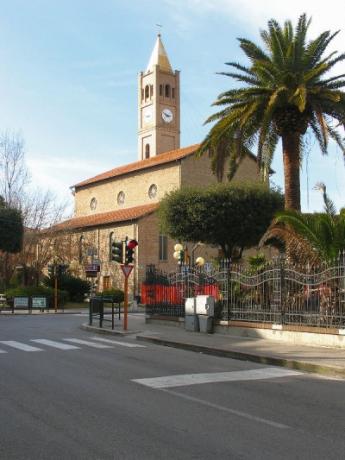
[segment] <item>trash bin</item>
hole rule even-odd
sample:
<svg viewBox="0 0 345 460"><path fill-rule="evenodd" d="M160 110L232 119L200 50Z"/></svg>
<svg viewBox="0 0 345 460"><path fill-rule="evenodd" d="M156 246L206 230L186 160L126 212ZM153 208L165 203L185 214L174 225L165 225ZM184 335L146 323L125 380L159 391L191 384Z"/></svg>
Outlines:
<svg viewBox="0 0 345 460"><path fill-rule="evenodd" d="M198 316L197 316L195 311L196 307L195 299L194 297L192 298L186 298L185 303L185 330L192 332L198 332L199 330L199 321Z"/></svg>
<svg viewBox="0 0 345 460"><path fill-rule="evenodd" d="M199 320L199 324L200 332L205 333L214 333L214 309L215 301L213 296L200 295L196 297L196 313Z"/></svg>
<svg viewBox="0 0 345 460"><path fill-rule="evenodd" d="M200 327L199 324L199 319L197 315L186 315L185 318L185 329L186 331L195 332L199 332Z"/></svg>
<svg viewBox="0 0 345 460"><path fill-rule="evenodd" d="M213 333L214 331L214 319L213 317L209 317L205 315L198 315L199 324L200 332L205 333Z"/></svg>

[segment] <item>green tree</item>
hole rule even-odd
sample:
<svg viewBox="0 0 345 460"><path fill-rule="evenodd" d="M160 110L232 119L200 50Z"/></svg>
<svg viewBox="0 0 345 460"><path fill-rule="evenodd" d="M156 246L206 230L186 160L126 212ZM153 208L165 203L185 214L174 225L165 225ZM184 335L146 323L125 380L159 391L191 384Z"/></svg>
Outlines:
<svg viewBox="0 0 345 460"><path fill-rule="evenodd" d="M161 201L159 213L162 230L174 238L182 241L201 242L221 247L225 257L237 258L241 257L243 249L256 245L266 230L276 212L283 207L283 197L279 192L271 190L260 184L220 184L207 188L186 188L171 192Z"/></svg>
<svg viewBox="0 0 345 460"><path fill-rule="evenodd" d="M69 299L73 302L83 302L85 294L90 293L90 283L87 281L73 276L69 274L65 274L59 278L58 285L60 290L66 291L69 295ZM55 283L54 277L46 277L43 281L45 286L53 288Z"/></svg>
<svg viewBox="0 0 345 460"><path fill-rule="evenodd" d="M21 213L19 210L7 206L2 197L0 197L0 251L11 254L20 252L22 245L24 229L23 226L23 221Z"/></svg>
<svg viewBox="0 0 345 460"><path fill-rule="evenodd" d="M324 261L329 262L338 257L341 252L345 251L345 209L342 209L338 215L336 212L335 206L326 193L326 188L324 184L318 184L323 193L324 205L324 213L305 214L292 210L285 210L277 213L274 224L270 230L269 235L283 239L289 248L289 251L296 260L303 262L308 261L312 263Z"/></svg>
<svg viewBox="0 0 345 460"><path fill-rule="evenodd" d="M208 122L216 121L201 145L198 155L208 152L212 159L213 170L223 172L225 161L229 158L229 177L231 178L244 155L256 142L258 146L258 161L266 178L279 138L283 139L282 144L285 184L285 208L300 210L300 169L302 158L303 135L309 127L317 139L323 154L327 154L329 138L333 139L345 154L345 144L337 129L337 125L343 125L345 120L345 94L341 89L345 84L344 75L325 76L339 62L345 60L345 54L339 54L335 51L325 55L326 49L338 32L325 31L315 39L307 42L307 34L310 22L303 13L294 29L291 21L286 21L283 26L273 19L268 22L268 30L261 31L261 37L264 43L265 49L244 38L239 39L240 46L251 63L248 67L235 62L226 63L235 71L220 73L234 79L245 85L237 89L232 89L219 95L214 105L221 106L222 110L209 117Z"/></svg>

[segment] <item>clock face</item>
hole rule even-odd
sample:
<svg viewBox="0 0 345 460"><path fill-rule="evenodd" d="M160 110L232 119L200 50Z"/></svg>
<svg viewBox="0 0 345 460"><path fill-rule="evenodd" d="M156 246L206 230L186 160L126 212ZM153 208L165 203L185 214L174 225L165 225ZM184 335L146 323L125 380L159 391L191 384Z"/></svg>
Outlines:
<svg viewBox="0 0 345 460"><path fill-rule="evenodd" d="M169 123L173 121L173 114L171 110L167 108L166 108L162 110L162 118L164 122Z"/></svg>
<svg viewBox="0 0 345 460"><path fill-rule="evenodd" d="M144 110L143 114L144 122L146 123L150 123L152 120L153 116L152 107L146 107Z"/></svg>

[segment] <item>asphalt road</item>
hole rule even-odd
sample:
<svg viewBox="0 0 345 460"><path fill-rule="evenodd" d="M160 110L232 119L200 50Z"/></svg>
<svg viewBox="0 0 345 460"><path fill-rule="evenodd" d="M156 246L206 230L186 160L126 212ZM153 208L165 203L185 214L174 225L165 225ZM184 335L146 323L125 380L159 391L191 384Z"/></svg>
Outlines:
<svg viewBox="0 0 345 460"><path fill-rule="evenodd" d="M345 382L255 364L138 342L133 338L102 337L80 330L81 317L68 315L0 317L0 460L79 459L151 459L338 459L344 457L345 439ZM113 344L96 339L114 340Z"/></svg>

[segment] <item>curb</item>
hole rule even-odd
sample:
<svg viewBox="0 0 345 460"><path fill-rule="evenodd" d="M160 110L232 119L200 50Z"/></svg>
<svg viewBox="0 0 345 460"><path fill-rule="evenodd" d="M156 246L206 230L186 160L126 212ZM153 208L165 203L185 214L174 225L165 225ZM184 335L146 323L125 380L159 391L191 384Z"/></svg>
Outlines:
<svg viewBox="0 0 345 460"><path fill-rule="evenodd" d="M345 369L337 367L327 366L320 365L297 360L280 358L266 355L259 355L252 353L246 353L234 350L226 350L219 348L214 348L188 343L179 342L150 336L138 335L135 338L140 341L144 341L170 347L181 349L217 356L230 358L240 360L244 360L258 363L271 365L323 375L333 377L340 377L345 379Z"/></svg>

